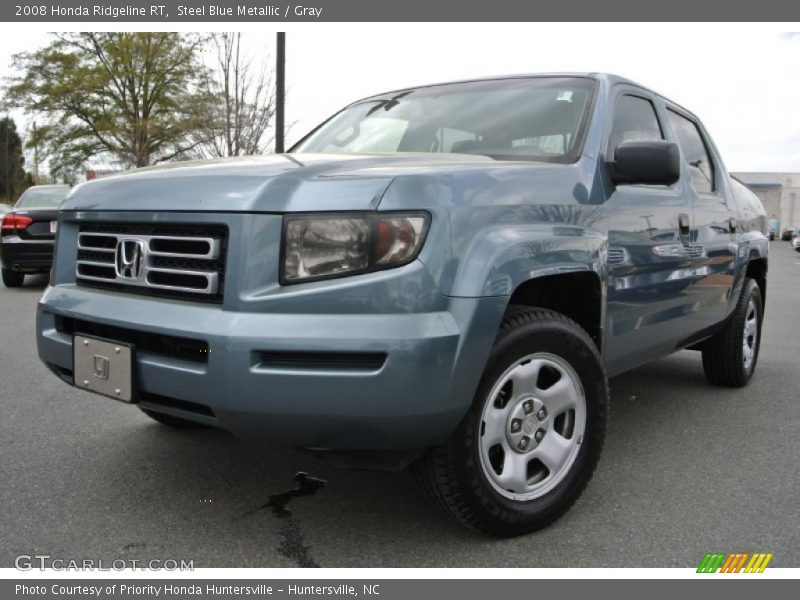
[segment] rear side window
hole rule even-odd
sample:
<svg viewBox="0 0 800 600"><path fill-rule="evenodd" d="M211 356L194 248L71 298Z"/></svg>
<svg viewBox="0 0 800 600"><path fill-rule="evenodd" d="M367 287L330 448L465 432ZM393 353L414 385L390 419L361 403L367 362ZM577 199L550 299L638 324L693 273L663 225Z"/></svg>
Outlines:
<svg viewBox="0 0 800 600"><path fill-rule="evenodd" d="M677 113L668 109L670 123L677 136L677 140L684 158L688 166L692 182L697 192L714 193L714 167L702 136L696 123Z"/></svg>
<svg viewBox="0 0 800 600"><path fill-rule="evenodd" d="M619 144L624 141L634 141L657 140L663 139L663 135L653 104L648 100L637 96L623 95L617 103L612 130L610 137L608 149L611 157Z"/></svg>

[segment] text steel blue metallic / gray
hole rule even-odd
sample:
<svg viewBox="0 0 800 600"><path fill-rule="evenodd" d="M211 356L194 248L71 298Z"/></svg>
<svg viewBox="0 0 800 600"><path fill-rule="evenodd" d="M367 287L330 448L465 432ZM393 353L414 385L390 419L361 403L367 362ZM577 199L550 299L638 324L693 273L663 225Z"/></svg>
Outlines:
<svg viewBox="0 0 800 600"><path fill-rule="evenodd" d="M728 174L710 137L695 116L656 93L616 76L590 74L526 76L453 83L395 91L354 103L310 133L285 155L183 163L144 169L76 186L61 209L52 280L37 307L39 357L65 382L134 403L148 415L171 426L220 426L239 436L318 451L347 464L387 468L411 464L426 490L460 522L495 535L515 535L547 525L570 507L589 480L600 456L608 397L606 378L683 348L699 349L710 382L732 386L746 385L756 367L767 275L767 222L760 201Z"/></svg>

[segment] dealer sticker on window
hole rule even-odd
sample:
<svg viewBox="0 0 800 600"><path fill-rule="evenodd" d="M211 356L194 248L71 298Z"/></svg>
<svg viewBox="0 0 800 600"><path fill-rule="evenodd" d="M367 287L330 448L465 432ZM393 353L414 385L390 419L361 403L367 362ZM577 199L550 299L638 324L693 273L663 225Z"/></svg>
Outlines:
<svg viewBox="0 0 800 600"><path fill-rule="evenodd" d="M558 95L556 99L557 101L572 102L573 91L569 90L563 90L558 93Z"/></svg>

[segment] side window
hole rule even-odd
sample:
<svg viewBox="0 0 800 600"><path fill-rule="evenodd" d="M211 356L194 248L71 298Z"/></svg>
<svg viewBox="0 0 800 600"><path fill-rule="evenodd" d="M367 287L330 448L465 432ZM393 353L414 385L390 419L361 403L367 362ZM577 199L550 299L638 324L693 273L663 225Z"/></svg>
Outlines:
<svg viewBox="0 0 800 600"><path fill-rule="evenodd" d="M714 166L697 125L692 121L673 111L668 109L667 113L672 127L676 134L678 143L684 158L688 165L692 182L697 192L713 193L714 189Z"/></svg>
<svg viewBox="0 0 800 600"><path fill-rule="evenodd" d="M658 140L663 139L663 134L657 118L653 104L648 100L637 96L624 95L617 102L612 129L609 140L608 151L612 157L617 146L624 141Z"/></svg>

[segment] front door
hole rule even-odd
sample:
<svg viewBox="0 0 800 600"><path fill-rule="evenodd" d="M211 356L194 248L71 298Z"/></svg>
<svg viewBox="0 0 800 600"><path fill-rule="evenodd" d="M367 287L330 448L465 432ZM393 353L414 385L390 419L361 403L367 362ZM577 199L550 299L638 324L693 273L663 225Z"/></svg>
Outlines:
<svg viewBox="0 0 800 600"><path fill-rule="evenodd" d="M689 334L684 316L690 312L692 299L687 290L692 280L691 227L692 211L691 198L679 181L674 186L618 185L610 190L606 204L609 223L608 274L605 346L606 363L609 374L615 374L671 352L682 337ZM614 104L613 120L606 147L606 157L613 157L617 144L627 140L664 139L664 130L657 114L653 98L638 88L622 88Z"/></svg>

